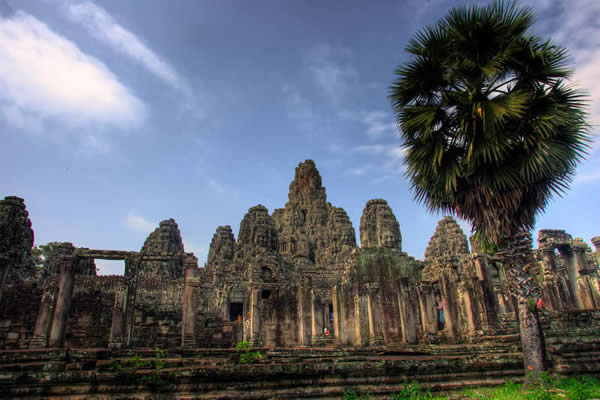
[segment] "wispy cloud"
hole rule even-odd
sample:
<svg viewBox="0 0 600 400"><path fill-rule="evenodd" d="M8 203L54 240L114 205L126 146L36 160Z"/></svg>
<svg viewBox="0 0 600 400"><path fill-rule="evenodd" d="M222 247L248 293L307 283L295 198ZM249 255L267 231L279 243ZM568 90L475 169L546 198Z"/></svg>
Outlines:
<svg viewBox="0 0 600 400"><path fill-rule="evenodd" d="M126 218L126 224L129 229L135 232L143 233L148 234L152 232L159 225L153 222L142 216L136 215L132 213L129 213Z"/></svg>
<svg viewBox="0 0 600 400"><path fill-rule="evenodd" d="M15 127L36 133L42 133L45 120L59 121L71 127L76 127L90 123L99 123L115 125L124 128L137 127L145 118L144 105L103 63L81 51L73 42L53 31L45 24L29 14L20 11L7 18L0 18L0 103L0 117Z"/></svg>
<svg viewBox="0 0 600 400"><path fill-rule="evenodd" d="M192 252L199 260L205 258L206 258L208 251L207 253L207 248L205 245L201 245L195 242L189 240L183 239L183 241L185 252Z"/></svg>
<svg viewBox="0 0 600 400"><path fill-rule="evenodd" d="M139 63L151 73L173 88L190 96L189 88L182 78L173 67L152 50L136 35L121 25L103 8L89 1L81 3L66 3L67 14L70 20L79 24L87 30L90 35L103 42L114 50Z"/></svg>
<svg viewBox="0 0 600 400"><path fill-rule="evenodd" d="M590 96L589 121L592 125L595 133L595 142L592 151L596 152L600 151L600 82L597 77L600 66L600 48L598 39L600 35L600 2L596 0L571 0L567 2L560 0L524 0L524 3L532 7L538 16L538 20L543 25L535 25L534 28L540 31L542 36L551 38L561 45L567 48L572 59L576 73L573 80L577 86L586 90Z"/></svg>
<svg viewBox="0 0 600 400"><path fill-rule="evenodd" d="M307 54L307 62L315 82L324 95L335 105L339 104L352 89L357 87L359 82L359 74L356 68L350 64L349 60L351 55L349 49L323 44L314 47L309 50Z"/></svg>
<svg viewBox="0 0 600 400"><path fill-rule="evenodd" d="M346 120L353 120L358 121L365 126L367 136L372 140L377 140L386 137L398 136L398 129L390 113L376 109L375 111L363 112L344 111L339 113L339 117Z"/></svg>
<svg viewBox="0 0 600 400"><path fill-rule="evenodd" d="M220 193L224 193L225 190L223 186L217 182L215 178L210 178L208 181L208 182L210 186L215 192Z"/></svg>
<svg viewBox="0 0 600 400"><path fill-rule="evenodd" d="M403 163L405 155L405 150L396 144L370 144L368 145L361 145L350 148L344 148L338 145L333 146L329 146L329 151L338 155L351 155L354 161L357 154L369 157L372 160L361 165L350 168L346 170L346 174L357 176L375 176L371 183L378 184L402 176L405 170Z"/></svg>

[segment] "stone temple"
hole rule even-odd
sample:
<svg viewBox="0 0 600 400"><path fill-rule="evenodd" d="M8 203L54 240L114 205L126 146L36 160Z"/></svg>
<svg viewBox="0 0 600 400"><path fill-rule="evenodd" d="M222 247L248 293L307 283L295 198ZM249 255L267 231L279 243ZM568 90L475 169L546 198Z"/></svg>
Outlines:
<svg viewBox="0 0 600 400"><path fill-rule="evenodd" d="M45 265L47 272L44 278L35 277L31 256L33 233L23 199L7 196L0 204L0 350L0 367L25 363L51 351L65 351L64 368L81 348L98 366L102 359L158 348L184 356L194 349L209 349L215 354L233 354L236 343L245 340L262 349L275 366L285 362L276 357L284 353L300 364L303 349L329 351L318 366L346 351L356 358L386 354L443 355L460 348L470 354L498 354L517 357L519 344L514 315L515 303L505 290L503 265L485 258L468 239L453 217L444 217L438 224L422 260L417 260L402 251L402 233L395 215L384 199L367 200L360 222L360 248L353 225L343 208L330 204L314 161L308 160L297 166L285 207L270 211L262 205L252 206L241 221L237 241L230 226L217 226L205 266L199 268L195 254L186 252L175 220L165 220L150 234L139 252L80 248L62 242ZM600 339L585 332L597 332L600 318L600 279L599 273L600 237L590 239L596 248L594 253L584 241L561 230L539 231L535 275L540 285L545 308L541 316L552 366L567 372L587 364L568 357L578 351L593 350L600 354ZM125 276L96 276L94 259L125 260ZM573 348L562 342L567 332L576 332L579 341L588 345ZM388 379L392 367L377 365L374 375ZM0 374L0 393L13 393L7 387L18 387L17 376L5 388ZM43 377L30 378L32 388L40 386ZM342 381L351 375L335 373L334 369L327 370ZM215 374L233 374L215 364ZM597 354L592 367L600 372ZM444 313L444 324L439 321L440 306ZM307 368L294 376L310 375ZM90 349L103 349L92 357ZM263 377L275 372L263 370Z"/></svg>

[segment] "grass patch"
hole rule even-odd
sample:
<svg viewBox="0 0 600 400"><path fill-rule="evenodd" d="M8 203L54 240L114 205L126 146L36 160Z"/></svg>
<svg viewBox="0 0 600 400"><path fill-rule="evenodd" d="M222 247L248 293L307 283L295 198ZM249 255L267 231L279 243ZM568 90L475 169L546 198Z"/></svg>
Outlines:
<svg viewBox="0 0 600 400"><path fill-rule="evenodd" d="M474 400L587 400L600 398L600 380L589 376L580 376L551 378L548 374L542 374L538 382L525 387L521 384L510 381L501 386L492 388L474 388L456 392L446 395L433 395L416 381L410 383L405 382L404 387L401 391L390 395L389 400L461 400L466 398ZM348 390L343 395L343 400L369 400L369 393L358 393Z"/></svg>

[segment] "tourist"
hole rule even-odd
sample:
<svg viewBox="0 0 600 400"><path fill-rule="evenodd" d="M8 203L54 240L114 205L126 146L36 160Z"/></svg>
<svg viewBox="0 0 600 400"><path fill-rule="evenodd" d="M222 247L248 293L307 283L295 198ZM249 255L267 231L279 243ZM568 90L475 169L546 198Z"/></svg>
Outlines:
<svg viewBox="0 0 600 400"><path fill-rule="evenodd" d="M443 330L445 321L443 306L439 295L436 295L436 306L435 304L438 313L439 329L439 330Z"/></svg>

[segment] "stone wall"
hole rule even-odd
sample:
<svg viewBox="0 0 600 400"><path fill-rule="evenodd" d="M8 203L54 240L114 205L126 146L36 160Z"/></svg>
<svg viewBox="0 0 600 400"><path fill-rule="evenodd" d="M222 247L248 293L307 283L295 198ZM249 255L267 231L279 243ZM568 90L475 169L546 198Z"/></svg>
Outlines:
<svg viewBox="0 0 600 400"><path fill-rule="evenodd" d="M311 159L299 164L289 189L287 204L271 213L262 205L250 207L241 222L237 242L230 226L218 226L210 245L206 266L201 269L192 253L185 253L177 223L169 218L150 234L139 252L77 248L69 243L60 243L47 265L54 272L40 283L20 279L3 288L8 297L0 302L0 346L5 348L84 347L119 348L188 348L207 347L230 348L243 339L268 348L303 346L356 346L393 349L422 344L479 343L485 338L512 332L514 301L507 295L504 265L487 256L472 242L473 252L469 252L467 237L453 218L445 216L438 224L421 262L402 252L402 236L399 223L385 199L368 200L360 220L361 248L357 246L354 228L345 210L329 204L320 174ZM532 271L539 284L548 312L590 312L600 309L600 285L597 256L584 241L559 230L541 230ZM33 236L23 202L16 198L8 198L0 204L0 226L11 240L3 238L0 259L17 266L26 264ZM95 258L125 260L125 276L95 276ZM600 238L592 241L598 250Z"/></svg>

